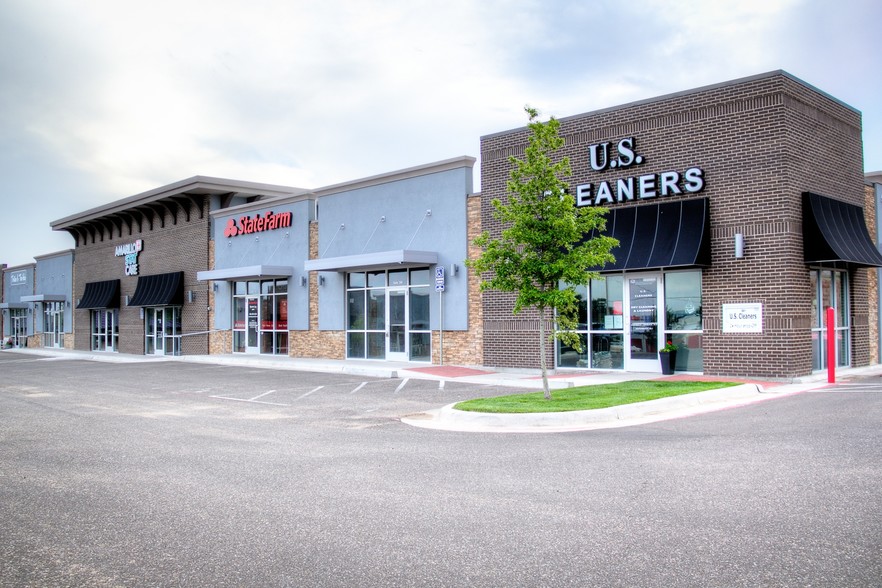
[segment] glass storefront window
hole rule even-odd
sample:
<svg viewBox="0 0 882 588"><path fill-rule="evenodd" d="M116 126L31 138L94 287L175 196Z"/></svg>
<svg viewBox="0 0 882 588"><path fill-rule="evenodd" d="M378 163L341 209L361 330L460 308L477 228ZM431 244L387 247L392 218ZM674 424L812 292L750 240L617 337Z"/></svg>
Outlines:
<svg viewBox="0 0 882 588"><path fill-rule="evenodd" d="M351 291L347 294L348 304L348 319L347 328L351 330L359 330L364 329L366 325L365 314L365 292L362 290Z"/></svg>
<svg viewBox="0 0 882 588"><path fill-rule="evenodd" d="M657 358L660 329L664 328L665 339L684 346L687 351L677 358L677 371L703 372L702 351L702 314L701 271L689 270L660 273L664 281L663 289L657 277L627 277L630 295L627 301L624 296L626 275L608 275L601 279L591 280L589 285L576 287L579 304L579 322L576 331L583 346L581 353L559 341L557 345L557 366L562 367L601 369L626 369L628 361ZM661 324L660 308L664 308L665 324ZM625 327L629 323L630 329L626 338ZM631 369L646 368L635 364Z"/></svg>
<svg viewBox="0 0 882 588"><path fill-rule="evenodd" d="M677 346L675 370L678 371L699 372L703 371L703 358L702 335L698 333L691 334L681 333L670 333L667 339Z"/></svg>
<svg viewBox="0 0 882 588"><path fill-rule="evenodd" d="M428 285L432 274L429 268L347 273L346 283L347 287L347 358L385 359L406 359L416 361L431 361L430 292Z"/></svg>
<svg viewBox="0 0 882 588"><path fill-rule="evenodd" d="M591 281L591 329L596 330L623 330L623 288L624 280L623 276L608 276L604 279Z"/></svg>
<svg viewBox="0 0 882 588"><path fill-rule="evenodd" d="M579 333L578 335L581 345L581 352L577 351L573 346L565 344L562 340L558 342L558 357L559 355L558 364L561 367L589 367L588 358L588 352L587 333Z"/></svg>
<svg viewBox="0 0 882 588"><path fill-rule="evenodd" d="M702 310L701 273L694 271L669 273L665 275L665 293L666 327L668 331L683 331L700 330L702 326Z"/></svg>
<svg viewBox="0 0 882 588"><path fill-rule="evenodd" d="M826 308L834 307L836 326L836 365L844 368L851 364L850 357L849 291L847 271L820 269L810 271L810 279L813 295L811 306L812 317L811 321L812 363L812 370L822 370L827 368L827 339Z"/></svg>
<svg viewBox="0 0 882 588"><path fill-rule="evenodd" d="M288 354L288 279L271 280L236 282L233 288L233 352L240 353Z"/></svg>

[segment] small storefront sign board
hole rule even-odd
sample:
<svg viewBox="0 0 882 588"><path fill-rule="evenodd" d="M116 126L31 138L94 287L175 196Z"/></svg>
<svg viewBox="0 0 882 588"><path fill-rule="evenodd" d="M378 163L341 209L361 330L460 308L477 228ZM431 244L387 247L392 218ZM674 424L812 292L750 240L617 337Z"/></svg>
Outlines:
<svg viewBox="0 0 882 588"><path fill-rule="evenodd" d="M744 303L742 304L722 304L722 329L723 333L762 333L762 303Z"/></svg>

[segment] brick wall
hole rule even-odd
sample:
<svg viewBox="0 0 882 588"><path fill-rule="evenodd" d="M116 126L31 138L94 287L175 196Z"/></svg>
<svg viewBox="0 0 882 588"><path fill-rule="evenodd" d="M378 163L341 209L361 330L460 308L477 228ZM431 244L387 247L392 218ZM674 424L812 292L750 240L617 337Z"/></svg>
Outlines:
<svg viewBox="0 0 882 588"><path fill-rule="evenodd" d="M710 199L712 265L703 271L704 373L714 375L792 377L811 373L811 354L809 273L802 256L801 193L808 190L862 206L864 202L860 114L786 75L774 74L561 119L561 134L567 142L560 155L569 157L573 170L570 186L673 170L682 172L693 165L704 169L705 189L701 195ZM493 366L537 368L538 364L537 316L529 312L511 316L513 295L487 291L483 297L485 318L484 363ZM527 137L526 128L481 138L483 226L498 235L500 228L491 215L490 200L504 197L509 168L508 155L521 156ZM588 145L611 141L613 146L624 137L636 138L636 151L647 159L641 167L595 173L588 160ZM853 365L867 364L868 319L866 270L852 271ZM721 326L722 303L763 303L765 329L759 334L722 334ZM734 259L733 234L745 234L745 257ZM687 194L665 200L695 197Z"/></svg>
<svg viewBox="0 0 882 588"><path fill-rule="evenodd" d="M181 334L209 331L208 308L211 303L207 283L197 281L196 273L210 268L208 199L204 198L200 205L201 210L192 211L188 222L184 211L178 210L176 214L166 210L151 223L145 219L140 226L137 221L132 223L131 231L126 223L113 229L112 234L102 229L95 236L77 239L74 262L74 300L82 298L87 282L120 279L119 340L119 353L143 354L145 350L145 330L140 307L125 307L125 296L133 296L139 276L126 276L124 272L124 258L115 256L116 246L143 239L143 251L138 254L139 275L143 276L180 271L184 272L184 292L193 291L195 295L194 303L184 302L181 312ZM84 350L91 349L91 311L74 309L74 348ZM182 337L182 351L184 355L208 353L208 336L202 334Z"/></svg>
<svg viewBox="0 0 882 588"><path fill-rule="evenodd" d="M441 341L438 331L432 331L433 364L443 363L450 365L482 365L484 357L483 348L483 334L484 326L482 300L480 289L480 275L473 271L464 269L461 271L468 271L468 329L464 331L443 331L443 359L441 355ZM481 194L468 196L467 205L467 223L468 257L475 260L480 254L480 248L472 244L482 231L481 215Z"/></svg>
<svg viewBox="0 0 882 588"><path fill-rule="evenodd" d="M293 357L337 359L345 359L346 353L346 331L326 331L319 330L318 321L318 271L310 271L309 276L309 331L290 331L289 336L289 355ZM309 226L309 259L319 259L318 231L318 221L312 220Z"/></svg>
<svg viewBox="0 0 882 588"><path fill-rule="evenodd" d="M868 348L869 364L880 364L879 335L878 322L879 310L878 268L867 269L868 315ZM877 239L876 224L876 218L877 212L876 207L875 190L872 185L865 185L865 193L864 204L865 218L869 233L875 243Z"/></svg>

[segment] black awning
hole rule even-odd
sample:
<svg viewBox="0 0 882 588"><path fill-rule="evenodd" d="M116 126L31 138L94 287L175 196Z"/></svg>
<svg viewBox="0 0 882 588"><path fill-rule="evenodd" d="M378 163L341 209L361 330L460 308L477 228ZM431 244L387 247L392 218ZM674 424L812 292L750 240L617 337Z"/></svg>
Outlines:
<svg viewBox="0 0 882 588"><path fill-rule="evenodd" d="M707 198L694 199L631 207L610 209L604 234L618 239L620 245L610 250L617 261L602 267L590 268L599 271L615 271L670 267L707 266L711 264L710 247L709 202Z"/></svg>
<svg viewBox="0 0 882 588"><path fill-rule="evenodd" d="M882 267L882 256L870 237L861 207L809 192L803 192L803 228L804 258L806 263L837 266L841 265L859 267Z"/></svg>
<svg viewBox="0 0 882 588"><path fill-rule="evenodd" d="M84 294L77 305L77 309L119 308L120 290L120 279L86 283Z"/></svg>
<svg viewBox="0 0 882 588"><path fill-rule="evenodd" d="M140 276L133 296L129 303L130 306L160 306L183 305L183 272L173 272L169 273L146 276Z"/></svg>

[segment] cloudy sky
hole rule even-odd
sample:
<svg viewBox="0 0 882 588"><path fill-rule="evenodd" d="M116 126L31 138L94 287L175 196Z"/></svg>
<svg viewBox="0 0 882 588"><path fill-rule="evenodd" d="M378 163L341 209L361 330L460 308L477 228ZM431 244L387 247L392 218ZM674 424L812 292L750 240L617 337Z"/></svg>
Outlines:
<svg viewBox="0 0 882 588"><path fill-rule="evenodd" d="M877 0L448 0L440 3L423 0L2 0L0 11L0 198L4 211L0 240L0 261L13 266L34 261L32 257L73 247L73 239L48 227L53 220L197 174L313 188L463 155L479 156L479 136L525 125L524 104L538 108L544 115L567 116L778 69L785 70L863 112L865 171L882 170L882 73L878 32L882 26L882 4Z"/></svg>

